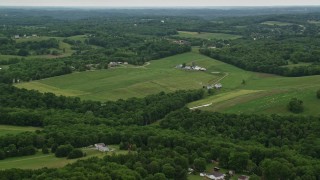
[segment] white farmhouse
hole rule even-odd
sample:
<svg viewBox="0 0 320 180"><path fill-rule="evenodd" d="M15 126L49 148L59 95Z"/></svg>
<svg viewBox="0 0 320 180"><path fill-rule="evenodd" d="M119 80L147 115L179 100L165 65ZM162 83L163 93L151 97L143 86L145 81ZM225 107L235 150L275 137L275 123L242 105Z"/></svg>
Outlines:
<svg viewBox="0 0 320 180"><path fill-rule="evenodd" d="M98 150L102 152L107 152L111 150L103 143L99 143L94 145L96 148Z"/></svg>

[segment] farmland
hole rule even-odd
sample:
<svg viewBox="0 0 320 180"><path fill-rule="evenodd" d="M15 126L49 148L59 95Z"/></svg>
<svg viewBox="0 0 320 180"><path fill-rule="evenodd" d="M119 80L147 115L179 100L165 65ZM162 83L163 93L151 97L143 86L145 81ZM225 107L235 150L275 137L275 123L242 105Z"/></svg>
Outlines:
<svg viewBox="0 0 320 180"><path fill-rule="evenodd" d="M9 55L1 55L0 53L0 61L3 60L7 60L13 58L23 58L27 59L42 58L48 58L48 59L52 58L56 58L70 56L74 53L74 50L71 49L71 45L62 41L67 38L60 37L40 36L36 36L38 37L33 37L16 39L16 43L33 42L37 42L51 39L53 38L59 40L59 48L57 49L50 49L53 50L57 50L59 53L59 55L33 55L27 56ZM86 36L84 35L78 35L76 36L71 36L66 39L76 40L74 41L77 41L78 40L82 42L86 39Z"/></svg>
<svg viewBox="0 0 320 180"><path fill-rule="evenodd" d="M275 26L285 26L294 25L291 23L286 22L274 21L267 21L260 23L264 25Z"/></svg>
<svg viewBox="0 0 320 180"><path fill-rule="evenodd" d="M214 69L218 68L213 66L216 63L209 58L193 53L186 53L188 54L179 55L155 61L151 61L149 66L125 66L98 71L90 71L77 73L30 82L26 83L18 84L17 87L31 89L36 89L42 92L52 92L59 95L76 96L80 97L84 99L99 100L103 101L108 100L126 99L132 97L143 97L149 94L157 93L161 91L170 92L181 89L198 89L207 84L219 78L220 76L211 73L179 70L174 68L178 64L195 62L201 66L209 67L210 66Z"/></svg>
<svg viewBox="0 0 320 180"><path fill-rule="evenodd" d="M0 136L6 135L9 134L14 134L12 135L17 134L23 132L32 132L37 130L41 130L41 128L29 127L14 126L4 125L0 125Z"/></svg>
<svg viewBox="0 0 320 180"><path fill-rule="evenodd" d="M96 71L89 71L77 73L30 82L18 84L17 87L22 88L39 90L41 92L52 92L58 95L73 96L79 97L83 99L98 100L104 101L109 100L126 99L132 97L143 97L149 94L157 93L161 91L170 92L181 89L198 89L205 85L216 82L220 79L224 88L215 95L196 102L191 103L188 107L193 107L211 104L210 106L199 108L203 110L239 113L249 112L268 113L280 113L284 114L289 113L286 108L286 104L292 98L296 97L305 100L305 109L304 114L311 114L318 113L316 108L320 103L315 97L315 92L320 86L320 80L319 76L298 77L298 78L276 76L267 74L255 73L243 70L233 66L201 55L194 51L193 52L175 56L151 62L145 66L123 66L106 70ZM177 64L188 63L194 62L199 66L208 68L206 72L199 72L179 70L174 68ZM245 85L241 84L242 80L246 81Z"/></svg>
<svg viewBox="0 0 320 180"><path fill-rule="evenodd" d="M178 31L179 35L177 36L188 38L193 38L208 39L212 39L227 40L231 40L241 38L241 36L237 35L221 33L216 33L200 32L201 33L196 32L184 31Z"/></svg>
<svg viewBox="0 0 320 180"><path fill-rule="evenodd" d="M55 157L55 155L51 153L49 154L44 154L40 152L38 152L34 155L22 157L18 157L10 158L3 160L0 161L0 170L3 169L17 168L22 169L39 169L44 167L51 168L57 168L62 167L68 164L75 162L80 159L74 159L59 158ZM105 155L120 154L127 154L128 152L123 150L119 150L119 146L115 145L111 145L110 147L115 150L113 151L115 152L109 152L105 153L98 151L94 149L86 148L82 148L83 152L87 153L86 154L86 157L80 158L81 159L87 159L93 157L103 158Z"/></svg>

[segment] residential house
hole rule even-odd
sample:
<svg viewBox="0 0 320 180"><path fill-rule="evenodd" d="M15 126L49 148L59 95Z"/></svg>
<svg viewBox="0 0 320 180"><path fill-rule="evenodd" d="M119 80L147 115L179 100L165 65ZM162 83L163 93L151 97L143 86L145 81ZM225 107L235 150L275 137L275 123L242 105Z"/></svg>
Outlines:
<svg viewBox="0 0 320 180"><path fill-rule="evenodd" d="M210 178L208 179L217 180L224 180L225 178L225 174L215 171L210 174L207 174L206 177Z"/></svg>
<svg viewBox="0 0 320 180"><path fill-rule="evenodd" d="M19 35L15 35L14 37L15 39L19 39L21 37Z"/></svg>
<svg viewBox="0 0 320 180"><path fill-rule="evenodd" d="M102 152L107 152L111 150L103 143L99 143L94 145L96 148L98 150Z"/></svg>

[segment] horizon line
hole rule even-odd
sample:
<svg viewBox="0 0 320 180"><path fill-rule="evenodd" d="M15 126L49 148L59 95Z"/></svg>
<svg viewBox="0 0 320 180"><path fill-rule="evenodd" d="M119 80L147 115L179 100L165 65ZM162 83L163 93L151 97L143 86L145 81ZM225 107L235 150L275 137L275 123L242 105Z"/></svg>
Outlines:
<svg viewBox="0 0 320 180"><path fill-rule="evenodd" d="M295 7L320 7L320 3L319 5L240 5L230 6L232 5L217 6L211 5L213 6L196 6L192 5L178 6L132 6L86 6L79 5L75 6L64 5L66 6L60 5L47 5L45 6L41 5L37 6L31 5L0 5L0 8L75 8L90 9L94 8L101 9L111 9L115 8L118 9L125 8L123 9L131 8L129 9L148 8L154 9L169 8L182 8L180 9L187 8L189 9L192 8L210 9L215 8L253 8L258 7L256 8L273 7L288 7L286 8Z"/></svg>

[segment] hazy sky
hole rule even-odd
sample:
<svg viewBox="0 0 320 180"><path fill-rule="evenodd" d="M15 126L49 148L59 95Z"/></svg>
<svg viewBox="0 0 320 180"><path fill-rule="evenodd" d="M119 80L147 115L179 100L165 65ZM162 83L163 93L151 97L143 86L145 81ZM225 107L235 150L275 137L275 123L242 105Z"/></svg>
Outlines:
<svg viewBox="0 0 320 180"><path fill-rule="evenodd" d="M0 6L104 6L108 7L113 6L170 6L270 6L283 5L287 6L306 5L320 5L320 0L260 0L0 0Z"/></svg>

